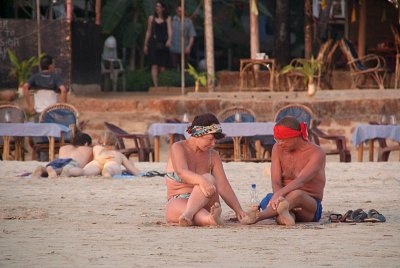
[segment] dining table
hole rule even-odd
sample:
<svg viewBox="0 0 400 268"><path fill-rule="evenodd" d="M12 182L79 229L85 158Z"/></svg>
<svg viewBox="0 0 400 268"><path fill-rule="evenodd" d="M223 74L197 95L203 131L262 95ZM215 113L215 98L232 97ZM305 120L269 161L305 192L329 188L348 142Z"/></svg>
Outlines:
<svg viewBox="0 0 400 268"><path fill-rule="evenodd" d="M21 138L30 137L39 137L44 136L48 137L49 141L49 159L50 161L54 160L55 154L55 138L60 138L60 144L62 145L64 142L64 135L70 132L69 128L63 125L54 123L39 123L28 122L24 123L0 123L0 135L3 139L4 144L3 147L3 160L10 160L10 141L12 137L20 138L17 140L21 140ZM22 152L21 146L23 146L23 142L16 142L15 147L16 152ZM19 153L17 153L15 158L18 160L22 160L22 155Z"/></svg>
<svg viewBox="0 0 400 268"><path fill-rule="evenodd" d="M365 124L357 125L352 135L352 141L353 145L357 148L358 152L358 161L361 162L363 161L363 152L364 148L363 143L368 141L369 147L369 161L373 161L374 157L374 140L378 138L387 138L396 141L400 143L400 125L381 125Z"/></svg>
<svg viewBox="0 0 400 268"><path fill-rule="evenodd" d="M242 153L240 144L243 137L264 136L273 136L273 129L275 125L275 122L235 122L233 123L221 123L222 130L227 136L232 138L234 147L234 161L242 161ZM190 135L186 131L187 127L191 124L187 123L154 123L149 126L148 133L154 137L154 149L155 161L158 162L159 160L160 140L160 136L167 135L171 136L172 143L174 134L180 134L184 135L187 139ZM246 160L248 154L243 154L243 160Z"/></svg>

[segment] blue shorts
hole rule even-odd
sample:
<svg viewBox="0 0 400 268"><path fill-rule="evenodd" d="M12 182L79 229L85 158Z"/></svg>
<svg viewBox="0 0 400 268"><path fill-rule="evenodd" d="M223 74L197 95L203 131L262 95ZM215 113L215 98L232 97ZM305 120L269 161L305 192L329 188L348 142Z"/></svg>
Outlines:
<svg viewBox="0 0 400 268"><path fill-rule="evenodd" d="M46 167L50 166L55 169L59 169L64 167L70 163L73 159L71 158L58 158L60 159L56 159L47 164Z"/></svg>
<svg viewBox="0 0 400 268"><path fill-rule="evenodd" d="M317 222L321 219L322 213L322 206L321 201L317 200L319 199L313 198L315 199L317 204L317 208L314 215L312 222ZM273 195L273 193L268 193L262 200L260 203L259 207L263 210L265 210Z"/></svg>

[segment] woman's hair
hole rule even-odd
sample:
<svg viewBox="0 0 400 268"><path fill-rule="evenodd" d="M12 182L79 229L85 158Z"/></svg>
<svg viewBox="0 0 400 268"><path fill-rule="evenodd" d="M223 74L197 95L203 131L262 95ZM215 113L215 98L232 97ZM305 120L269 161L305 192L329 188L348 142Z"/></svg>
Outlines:
<svg viewBox="0 0 400 268"><path fill-rule="evenodd" d="M117 142L115 135L111 132L102 132L98 139L98 143L101 145L106 146L116 146Z"/></svg>
<svg viewBox="0 0 400 268"><path fill-rule="evenodd" d="M214 114L210 113L206 113L204 114L198 115L194 118L192 123L189 129L191 129L196 126L210 126L214 124L219 125L220 123L216 116ZM224 133L213 133L213 134L216 139L220 139L226 136L225 135Z"/></svg>
<svg viewBox="0 0 400 268"><path fill-rule="evenodd" d="M158 1L157 0L156 5L159 4L161 5L163 9L162 13L162 17L163 19L167 19L168 15L167 8L166 4L162 1ZM158 16L157 12L154 12L154 18L158 18Z"/></svg>

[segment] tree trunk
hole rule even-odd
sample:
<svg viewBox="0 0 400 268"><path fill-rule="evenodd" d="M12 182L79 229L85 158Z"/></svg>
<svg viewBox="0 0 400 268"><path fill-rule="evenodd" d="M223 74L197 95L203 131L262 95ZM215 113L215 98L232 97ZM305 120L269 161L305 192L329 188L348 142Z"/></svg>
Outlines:
<svg viewBox="0 0 400 268"><path fill-rule="evenodd" d="M305 54L305 58L307 59L311 59L312 54L312 50L313 22L312 15L313 17L312 10L312 0L304 0L304 13L305 17L304 34Z"/></svg>
<svg viewBox="0 0 400 268"><path fill-rule="evenodd" d="M250 5L250 41L251 57L253 60L256 56L256 53L260 53L259 33L258 9L257 4L258 0L251 0L249 1Z"/></svg>
<svg viewBox="0 0 400 268"><path fill-rule="evenodd" d="M290 12L290 0L276 0L275 33L275 42L274 47L275 53L275 57L279 66L283 66L288 64L290 60L290 34L289 30L290 22L289 18Z"/></svg>
<svg viewBox="0 0 400 268"><path fill-rule="evenodd" d="M319 17L319 22L317 27L319 43L321 44L325 42L328 38L328 28L329 16L332 5L333 0L327 0L327 2L326 6L324 10L321 10Z"/></svg>
<svg viewBox="0 0 400 268"><path fill-rule="evenodd" d="M135 65L136 53L136 49L138 42L137 40L132 44L131 51L128 66L128 70L135 70ZM133 15L133 22L136 24L138 20L138 11L135 11Z"/></svg>
<svg viewBox="0 0 400 268"><path fill-rule="evenodd" d="M213 33L212 10L212 0L204 0L204 11L205 15L204 22L206 50L207 77L207 85L209 93L214 91L214 79L215 75L214 58L214 54Z"/></svg>
<svg viewBox="0 0 400 268"><path fill-rule="evenodd" d="M95 14L96 12L95 19L95 23L96 25L100 25L101 9L101 0L96 0L95 5Z"/></svg>

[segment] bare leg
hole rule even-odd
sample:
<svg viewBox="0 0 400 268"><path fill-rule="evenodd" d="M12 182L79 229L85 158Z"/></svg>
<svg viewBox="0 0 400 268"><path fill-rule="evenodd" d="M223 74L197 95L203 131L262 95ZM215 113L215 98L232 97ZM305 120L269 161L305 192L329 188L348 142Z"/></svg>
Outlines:
<svg viewBox="0 0 400 268"><path fill-rule="evenodd" d="M158 87L158 66L156 65L152 65L151 68L151 73L153 84L156 87Z"/></svg>
<svg viewBox="0 0 400 268"><path fill-rule="evenodd" d="M55 169L53 167L49 166L47 168L46 166L46 170L48 174L49 179L50 178L55 178L57 177L57 173Z"/></svg>
<svg viewBox="0 0 400 268"><path fill-rule="evenodd" d="M84 170L84 175L87 176L95 176L100 174L101 170L97 161L93 160L85 166L83 170Z"/></svg>
<svg viewBox="0 0 400 268"><path fill-rule="evenodd" d="M223 225L223 223L221 217L222 209L219 203L217 202L216 201L212 207L211 205L210 212L204 209L200 210L199 212L195 214L194 219L194 221L195 225L202 226L206 226L213 225L211 226L219 225Z"/></svg>
<svg viewBox="0 0 400 268"><path fill-rule="evenodd" d="M74 177L83 176L84 174L84 170L82 168L76 167L70 167L72 168L64 167L60 175L62 177Z"/></svg>
<svg viewBox="0 0 400 268"><path fill-rule="evenodd" d="M114 161L110 161L105 164L103 169L102 171L102 175L105 177L112 177L113 175L120 174L122 173L121 166L121 165Z"/></svg>
<svg viewBox="0 0 400 268"><path fill-rule="evenodd" d="M317 208L317 203L315 199L307 194L307 193L301 190L296 190L291 192L284 198L288 201L289 205L289 211L290 209L294 213L296 217L296 221L301 222L310 222L313 220L315 212ZM299 209L293 209L295 208L301 208Z"/></svg>
<svg viewBox="0 0 400 268"><path fill-rule="evenodd" d="M33 172L31 177L34 179L38 179L43 175L41 174L46 173L46 169L42 166L37 166Z"/></svg>
<svg viewBox="0 0 400 268"><path fill-rule="evenodd" d="M189 199L188 199L185 211L182 214L179 218L179 225L182 226L188 226L193 225L193 218L196 213L206 205L209 201L210 200L206 197L198 186L195 186L193 189Z"/></svg>

